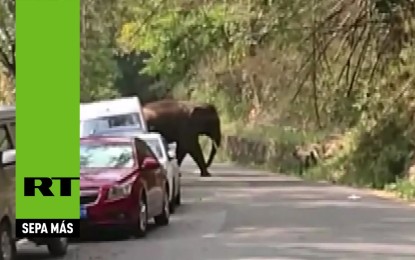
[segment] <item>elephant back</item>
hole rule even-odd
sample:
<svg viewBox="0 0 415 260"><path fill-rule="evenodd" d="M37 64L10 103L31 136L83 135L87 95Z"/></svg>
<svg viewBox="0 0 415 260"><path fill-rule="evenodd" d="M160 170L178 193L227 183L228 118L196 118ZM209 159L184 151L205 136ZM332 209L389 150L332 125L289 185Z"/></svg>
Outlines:
<svg viewBox="0 0 415 260"><path fill-rule="evenodd" d="M149 127L150 131L155 131L161 133L165 137L168 142L176 142L181 133L182 129L188 127L188 109L181 103L177 101L171 100L162 100L146 104L143 108L144 117Z"/></svg>

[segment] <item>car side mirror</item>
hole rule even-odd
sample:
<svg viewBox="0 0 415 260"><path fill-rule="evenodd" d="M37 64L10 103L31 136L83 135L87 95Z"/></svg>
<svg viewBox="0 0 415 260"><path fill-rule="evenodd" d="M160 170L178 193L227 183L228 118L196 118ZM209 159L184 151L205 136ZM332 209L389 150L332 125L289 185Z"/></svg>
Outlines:
<svg viewBox="0 0 415 260"><path fill-rule="evenodd" d="M168 144L168 149L167 153L170 160L171 159L176 158L176 153L177 143L175 142Z"/></svg>
<svg viewBox="0 0 415 260"><path fill-rule="evenodd" d="M177 158L176 157L176 152L174 150L170 150L167 152L169 159Z"/></svg>
<svg viewBox="0 0 415 260"><path fill-rule="evenodd" d="M0 153L1 157L0 167L3 167L11 165L15 165L16 159L16 150L14 149L9 149L11 150L7 150Z"/></svg>
<svg viewBox="0 0 415 260"><path fill-rule="evenodd" d="M168 144L168 150L171 151L176 151L177 145L177 143L175 142Z"/></svg>
<svg viewBox="0 0 415 260"><path fill-rule="evenodd" d="M142 169L147 170L154 170L159 168L160 166L160 164L157 159L151 158L152 157L149 157L145 158L142 164Z"/></svg>

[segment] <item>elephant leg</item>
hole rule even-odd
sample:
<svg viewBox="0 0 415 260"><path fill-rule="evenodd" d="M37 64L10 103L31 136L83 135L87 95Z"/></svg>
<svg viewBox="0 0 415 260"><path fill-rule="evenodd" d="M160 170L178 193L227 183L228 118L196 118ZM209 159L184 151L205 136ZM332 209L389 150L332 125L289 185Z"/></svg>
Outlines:
<svg viewBox="0 0 415 260"><path fill-rule="evenodd" d="M204 159L204 156L201 149L200 145L197 140L189 147L189 153L199 168L201 172L201 176L203 177L207 177L212 175L208 172L206 163Z"/></svg>

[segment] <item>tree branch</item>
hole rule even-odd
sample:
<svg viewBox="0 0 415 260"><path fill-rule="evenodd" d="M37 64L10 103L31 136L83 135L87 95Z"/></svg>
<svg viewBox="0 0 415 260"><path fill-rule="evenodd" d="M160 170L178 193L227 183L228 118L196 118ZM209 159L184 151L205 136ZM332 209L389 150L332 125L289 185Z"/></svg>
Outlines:
<svg viewBox="0 0 415 260"><path fill-rule="evenodd" d="M354 84L357 78L357 76L361 70L361 66L365 55L369 46L369 42L371 39L372 33L370 30L363 44L362 49L359 55L358 59L349 87L346 94L346 97L350 97L352 91L354 86Z"/></svg>
<svg viewBox="0 0 415 260"><path fill-rule="evenodd" d="M14 78L15 74L15 66L10 60L7 55L1 47L0 50L0 61L3 65L8 73L10 73Z"/></svg>

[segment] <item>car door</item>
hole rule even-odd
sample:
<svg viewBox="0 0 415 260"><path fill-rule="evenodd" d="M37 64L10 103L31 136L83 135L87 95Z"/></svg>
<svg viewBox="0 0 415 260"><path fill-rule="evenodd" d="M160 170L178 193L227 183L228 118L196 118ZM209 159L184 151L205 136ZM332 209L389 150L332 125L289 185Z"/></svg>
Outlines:
<svg viewBox="0 0 415 260"><path fill-rule="evenodd" d="M12 230L14 230L15 210L15 163L10 163L12 164L2 165L0 168L0 218L7 216L10 220L13 226ZM10 129L10 125L4 122L2 124L0 121L0 151L1 153L6 151L15 149L13 139L14 134L15 133L11 134Z"/></svg>
<svg viewBox="0 0 415 260"><path fill-rule="evenodd" d="M158 213L160 209L163 209L163 197L164 185L166 178L166 174L163 167L160 164L160 167L151 171L152 178L154 178L154 184L155 182L154 191L155 209ZM151 158L157 161L159 161L157 157L151 148L146 144L146 154Z"/></svg>
<svg viewBox="0 0 415 260"><path fill-rule="evenodd" d="M140 173L141 177L146 184L147 188L147 192L148 212L151 217L158 213L159 205L159 199L157 183L157 178L154 170L144 169L140 167ZM148 147L145 142L140 139L136 138L136 146L138 151L139 161L141 165L145 158L154 157L153 153L151 151Z"/></svg>
<svg viewBox="0 0 415 260"><path fill-rule="evenodd" d="M179 178L179 169L176 157L171 158L168 154L169 148L168 144L164 138L163 137L161 138L163 145L163 147L165 151L167 154L168 161L168 165L167 167L170 175L171 174L173 177L173 181L175 189L173 195L174 196L176 196L178 192L180 184L179 183L180 179Z"/></svg>

